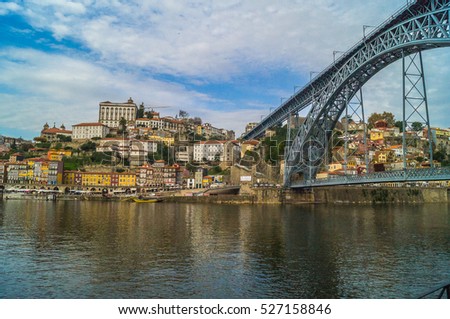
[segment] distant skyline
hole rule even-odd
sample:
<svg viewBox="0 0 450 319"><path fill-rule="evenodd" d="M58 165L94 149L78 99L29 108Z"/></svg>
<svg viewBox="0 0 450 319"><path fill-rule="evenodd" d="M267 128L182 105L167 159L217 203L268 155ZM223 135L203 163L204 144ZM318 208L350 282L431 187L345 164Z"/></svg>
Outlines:
<svg viewBox="0 0 450 319"><path fill-rule="evenodd" d="M73 124L98 121L98 106L101 101L126 102L131 96L138 106L142 101L146 106L171 106L159 110L164 116L174 116L183 110L217 127L234 130L239 137L248 122L257 122L294 92L294 86L301 87L309 81L310 71L320 71L333 62L333 51L346 51L363 37L363 25L378 25L404 5L406 1L381 1L283 0L274 2L267 0L192 1L170 0L161 1L79 0L0 1L0 135L31 139L38 135L46 122L51 126L64 124L68 130ZM445 48L423 52L432 126L449 127L450 84L450 49ZM366 113L387 111L401 117L401 65L397 62L383 70L367 83L364 90Z"/></svg>

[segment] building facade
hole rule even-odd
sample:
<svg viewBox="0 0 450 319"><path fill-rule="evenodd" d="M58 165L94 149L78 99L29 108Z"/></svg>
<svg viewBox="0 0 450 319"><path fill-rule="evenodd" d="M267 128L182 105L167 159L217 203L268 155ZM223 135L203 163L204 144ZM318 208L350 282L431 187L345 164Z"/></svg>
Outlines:
<svg viewBox="0 0 450 319"><path fill-rule="evenodd" d="M40 137L45 139L46 141L51 142L55 142L59 141L59 136L70 137L72 137L72 131L66 130L64 125L62 124L60 128L57 128L54 124L54 127L50 128L48 124L46 123L41 131Z"/></svg>
<svg viewBox="0 0 450 319"><path fill-rule="evenodd" d="M125 119L127 122L127 124L131 122L135 123L137 112L137 106L134 102L131 98L125 103L116 103L108 101L99 103L99 122L111 128L119 128L121 119Z"/></svg>
<svg viewBox="0 0 450 319"><path fill-rule="evenodd" d="M101 123L81 123L72 126L72 139L77 140L82 140L96 138L102 138L106 137L107 134L109 134L109 128L105 125Z"/></svg>

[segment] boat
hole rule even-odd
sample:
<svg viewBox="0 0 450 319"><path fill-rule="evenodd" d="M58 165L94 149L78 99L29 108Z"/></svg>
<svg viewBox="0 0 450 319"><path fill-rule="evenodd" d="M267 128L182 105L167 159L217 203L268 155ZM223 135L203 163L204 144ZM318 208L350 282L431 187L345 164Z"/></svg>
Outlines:
<svg viewBox="0 0 450 319"><path fill-rule="evenodd" d="M133 198L132 200L137 203L155 203L160 202L164 199L160 198Z"/></svg>

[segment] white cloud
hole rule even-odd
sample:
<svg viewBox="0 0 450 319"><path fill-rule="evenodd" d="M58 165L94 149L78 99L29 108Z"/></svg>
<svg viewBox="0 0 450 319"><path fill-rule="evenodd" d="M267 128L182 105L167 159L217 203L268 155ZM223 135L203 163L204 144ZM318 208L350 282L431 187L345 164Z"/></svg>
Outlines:
<svg viewBox="0 0 450 319"><path fill-rule="evenodd" d="M21 10L21 8L18 4L11 2L3 2L1 3L0 4L0 16L3 15L9 14L11 12L17 12Z"/></svg>
<svg viewBox="0 0 450 319"><path fill-rule="evenodd" d="M303 85L309 78L309 70L319 71L331 63L333 50L346 50L362 38L362 25L376 25L402 5L404 1L381 2L373 0L363 2L355 0L340 2L329 0L308 1L304 0L215 1L205 0L183 1L173 0L121 1L117 0L105 1L32 0L25 3L23 8L12 2L0 3L0 12L20 11L32 26L40 30L51 31L57 40L68 39L82 44L86 53L79 55L76 48L70 49L57 42L52 47L61 54L50 54L35 50L5 49L0 54L0 85L9 89L2 96L2 108L7 108L7 116L0 118L0 126L15 126L24 128L30 125L37 131L44 122L63 122L67 125L83 121L91 121L97 119L98 103L103 100L124 101L130 96L149 105L173 105L171 109L163 110L174 115L182 109L215 125L241 132L247 122L260 120L260 116L268 113L270 107L277 106L280 97L289 97L294 85ZM394 65L373 78L365 87L365 102L370 112L384 108L397 114L401 97L401 80L398 67ZM248 85L265 81L269 74L298 74L298 79L285 89L273 78L273 89L265 89L264 95L274 97L270 102L257 96L258 88L249 87L249 95L227 100L186 88L182 83L192 85L199 90L211 83L218 84L226 80L228 85ZM435 104L430 116L443 122L446 104L445 65L441 60L449 58L444 53L427 55L432 73L440 75L431 79L429 89L432 94L429 101ZM26 124L12 110L15 105L32 117ZM250 77L258 77L258 81L250 82Z"/></svg>
<svg viewBox="0 0 450 319"><path fill-rule="evenodd" d="M174 115L178 113L178 108L185 109L191 113L198 106L204 106L212 99L206 95L195 92L189 91L180 85L141 77L137 74L108 70L88 62L65 56L46 53L30 49L9 48L0 51L0 85L8 91L2 94L2 116L0 120L0 126L6 128L31 129L37 132L45 122L52 122L63 123L68 127L79 122L94 121L98 120L98 103L105 100L118 101L126 101L130 96L135 98L137 103L144 101L146 105L170 105L174 107L166 111Z"/></svg>
<svg viewBox="0 0 450 319"><path fill-rule="evenodd" d="M352 1L351 5L324 0L320 1L300 1L286 0L274 2L269 0L251 1L132 1L125 2L113 1L84 2L78 11L72 8L75 4L71 1L49 0L42 2L37 0L28 6L30 21L41 28L49 28L57 38L68 37L74 38L101 55L104 60L110 63L123 63L144 68L159 73L198 77L218 81L249 72L255 72L264 67L275 68L282 67L300 72L324 66L332 61L331 52L335 50L345 50L362 36L362 24L379 23L386 9L394 10L401 1L385 4L374 1L362 2Z"/></svg>

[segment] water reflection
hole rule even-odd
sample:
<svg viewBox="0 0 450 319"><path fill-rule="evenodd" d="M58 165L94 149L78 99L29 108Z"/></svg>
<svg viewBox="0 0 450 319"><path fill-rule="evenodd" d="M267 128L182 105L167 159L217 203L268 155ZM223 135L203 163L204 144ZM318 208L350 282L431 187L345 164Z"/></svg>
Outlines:
<svg viewBox="0 0 450 319"><path fill-rule="evenodd" d="M88 202L2 201L0 205L0 258L5 261L0 267L0 297L15 298L373 298L402 298L416 295L438 282L450 279L450 229L448 205L386 206L247 206L172 204L145 204L102 202Z"/></svg>

